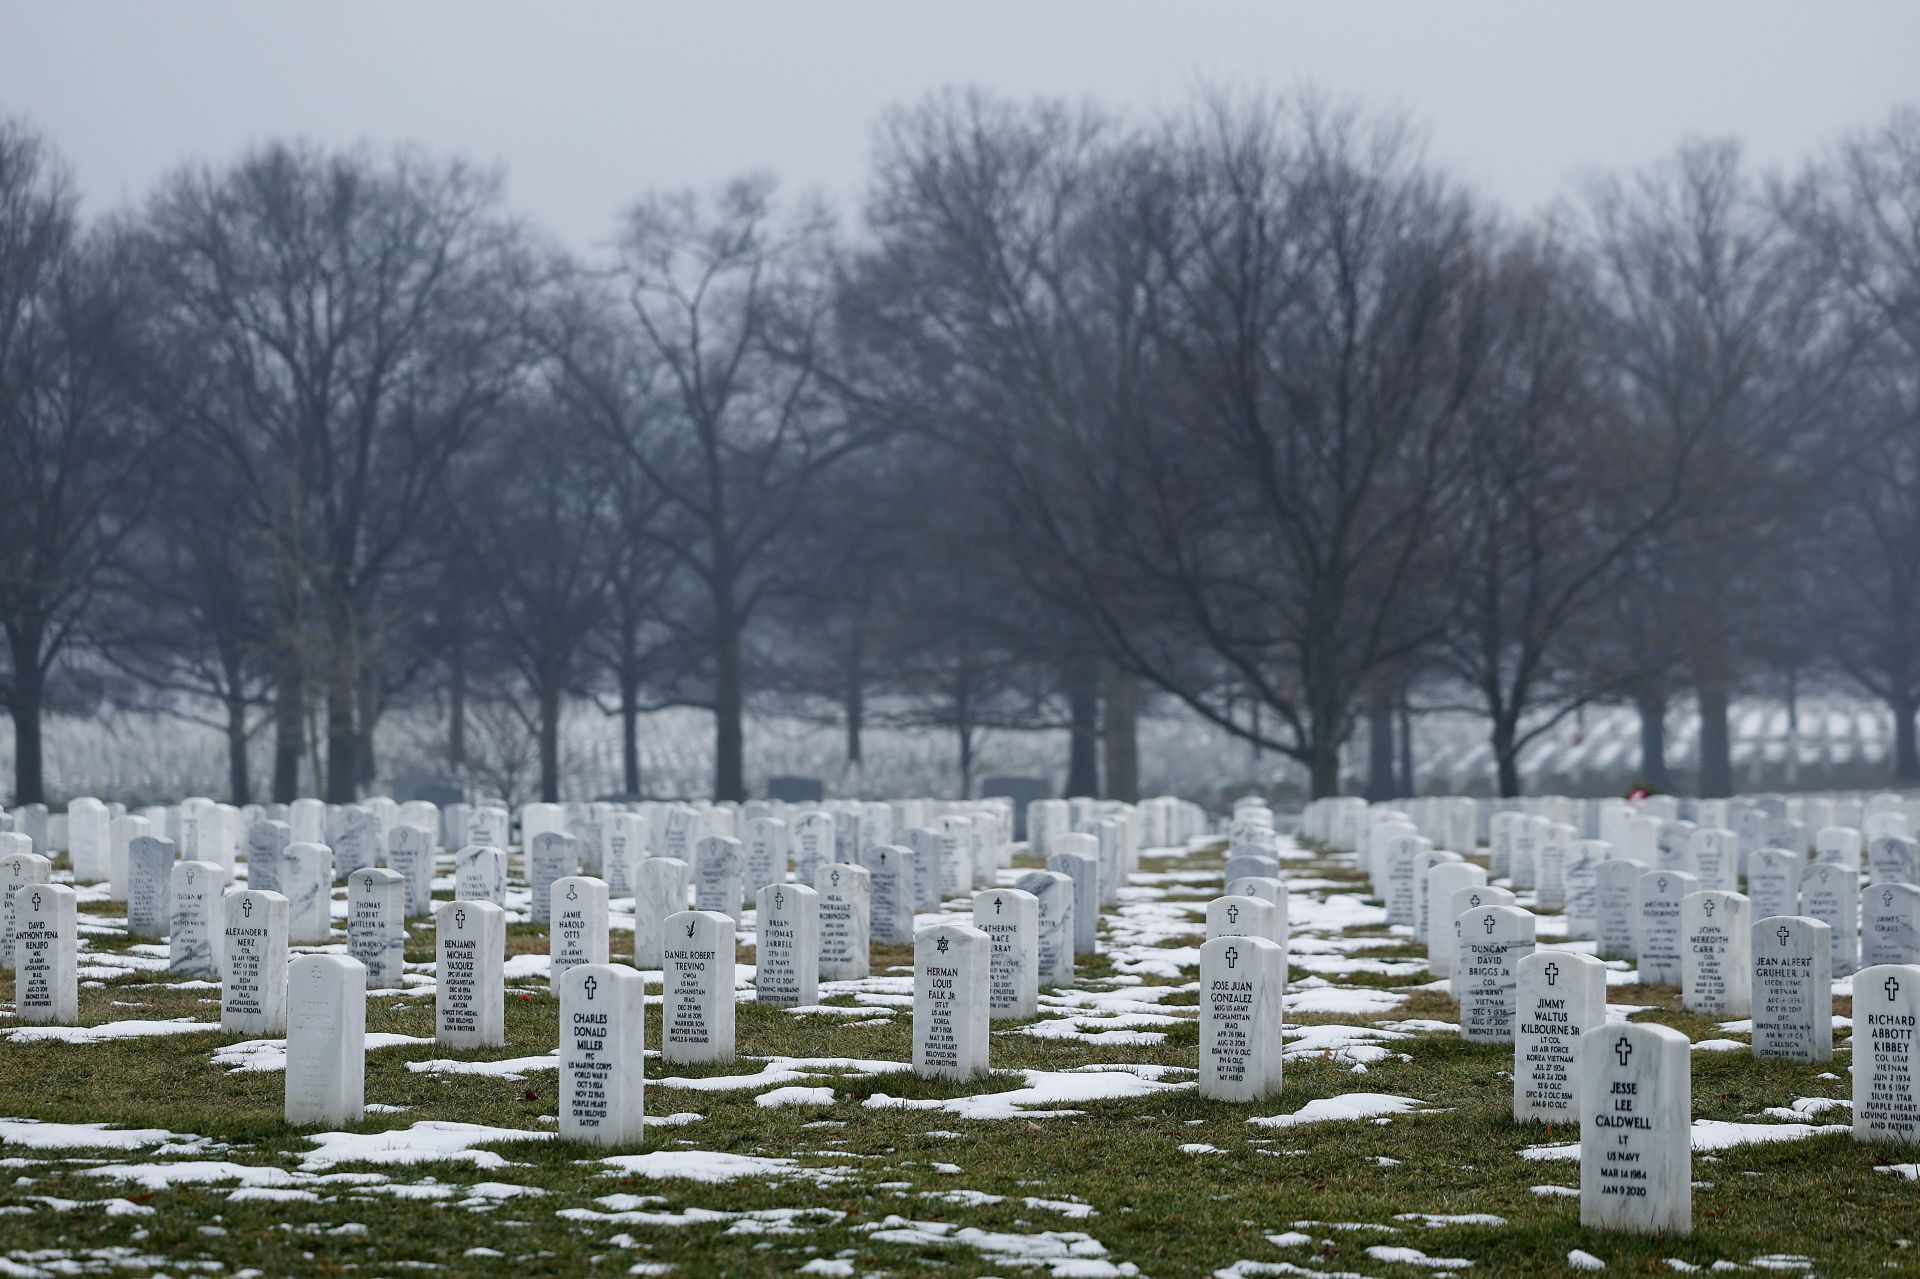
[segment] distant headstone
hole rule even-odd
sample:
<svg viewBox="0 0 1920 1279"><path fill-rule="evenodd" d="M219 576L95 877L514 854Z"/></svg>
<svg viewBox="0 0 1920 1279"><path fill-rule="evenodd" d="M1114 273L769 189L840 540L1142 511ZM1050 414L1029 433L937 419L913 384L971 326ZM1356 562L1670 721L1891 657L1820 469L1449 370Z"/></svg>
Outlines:
<svg viewBox="0 0 1920 1279"><path fill-rule="evenodd" d="M1465 940L1470 913L1490 906L1516 906L1517 898L1511 890L1495 885L1468 885L1455 891L1446 911L1453 919L1448 980L1450 996L1456 1001L1464 999L1467 981L1462 962L1462 945Z"/></svg>
<svg viewBox="0 0 1920 1279"><path fill-rule="evenodd" d="M1016 886L1034 897L1036 902L1038 983L1041 987L1060 989L1071 987L1075 981L1073 934L1073 880L1059 871L1025 871L1016 879Z"/></svg>
<svg viewBox="0 0 1920 1279"><path fill-rule="evenodd" d="M735 1055L735 925L731 916L723 912L694 910L677 912L666 919L662 1058L669 1064L731 1063Z"/></svg>
<svg viewBox="0 0 1920 1279"><path fill-rule="evenodd" d="M1011 801L1015 825L1012 837L1017 841L1028 839L1027 817L1030 803L1050 797L1053 787L1046 779L1026 776L993 776L982 780L979 792L983 798L1004 797Z"/></svg>
<svg viewBox="0 0 1920 1279"><path fill-rule="evenodd" d="M557 830L543 830L533 836L528 846L527 862L530 891L529 921L536 923L550 918L552 885L556 880L579 873L579 845L577 837Z"/></svg>
<svg viewBox="0 0 1920 1279"><path fill-rule="evenodd" d="M1098 929L1101 921L1098 860L1085 852L1072 851L1070 845L1067 850L1056 852L1048 857L1047 869L1068 875L1074 885L1074 949L1076 956L1097 954ZM1072 836L1062 835L1053 840L1056 846L1067 845Z"/></svg>
<svg viewBox="0 0 1920 1279"><path fill-rule="evenodd" d="M358 805L347 805L340 811L338 828L331 845L334 856L334 872L339 879L348 879L357 870L377 865L381 849L376 843L377 820L371 809Z"/></svg>
<svg viewBox="0 0 1920 1279"><path fill-rule="evenodd" d="M1636 958L1639 913L1638 879L1647 869L1646 864L1636 859L1614 858L1603 862L1596 868L1595 906L1596 910L1596 955L1603 960L1632 959Z"/></svg>
<svg viewBox="0 0 1920 1279"><path fill-rule="evenodd" d="M1269 903L1255 897L1231 895L1215 898L1207 903L1205 916L1206 940L1228 937L1262 937L1272 941L1273 909Z"/></svg>
<svg viewBox="0 0 1920 1279"><path fill-rule="evenodd" d="M1265 852L1248 850L1243 847L1240 851L1231 850L1226 860L1223 882L1229 884L1236 880L1246 878L1278 878L1280 874L1280 864L1277 858Z"/></svg>
<svg viewBox="0 0 1920 1279"><path fill-rule="evenodd" d="M1916 1027L1920 1027L1920 965L1877 965L1858 971L1853 984L1853 1138L1858 1142L1881 1145L1920 1146L1920 1050L1916 1050Z"/></svg>
<svg viewBox="0 0 1920 1279"><path fill-rule="evenodd" d="M1581 1040L1581 1225L1591 1228L1684 1237L1691 1231L1691 1045L1686 1035L1670 1027L1647 1022L1595 1026Z"/></svg>
<svg viewBox="0 0 1920 1279"><path fill-rule="evenodd" d="M786 882L788 877L788 829L785 822L770 816L748 820L745 826L745 889L748 894L755 894L766 884Z"/></svg>
<svg viewBox="0 0 1920 1279"><path fill-rule="evenodd" d="M401 874L385 868L367 867L357 871L348 878L347 953L365 967L367 988L392 989L403 986L406 882Z"/></svg>
<svg viewBox="0 0 1920 1279"><path fill-rule="evenodd" d="M984 1074L988 1068L990 1015L989 996L991 939L983 932L969 925L939 925L921 929L914 937L914 1003L912 1025L913 1070L922 1077L964 1079Z"/></svg>
<svg viewBox="0 0 1920 1279"><path fill-rule="evenodd" d="M1683 977L1681 899L1697 889L1697 877L1684 872L1667 870L1652 870L1641 875L1637 882L1638 918L1636 934L1636 953L1639 981L1641 985L1680 986Z"/></svg>
<svg viewBox="0 0 1920 1279"><path fill-rule="evenodd" d="M775 1009L817 1005L821 958L819 893L812 887L803 884L771 883L760 887L756 902L756 1001ZM833 863L821 870L832 870Z"/></svg>
<svg viewBox="0 0 1920 1279"><path fill-rule="evenodd" d="M823 800L825 792L824 784L820 779L800 776L773 776L767 782L767 795L769 799L792 804L818 804Z"/></svg>
<svg viewBox="0 0 1920 1279"><path fill-rule="evenodd" d="M1799 892L1800 878L1806 862L1804 853L1783 849L1763 847L1748 855L1747 890L1756 918L1772 915L1794 915L1799 913Z"/></svg>
<svg viewBox="0 0 1920 1279"><path fill-rule="evenodd" d="M1598 868L1611 854L1612 846L1603 840L1585 839L1573 842L1567 852L1564 867L1564 907L1568 938L1573 939L1595 938L1597 934L1598 904Z"/></svg>
<svg viewBox="0 0 1920 1279"><path fill-rule="evenodd" d="M357 960L337 955L315 954L296 957L287 968L286 1005L287 1034L284 1119L289 1125L343 1125L361 1122L364 1116L366 974Z"/></svg>
<svg viewBox="0 0 1920 1279"><path fill-rule="evenodd" d="M746 892L746 864L744 847L740 840L725 836L709 836L696 841L693 868L695 909L725 913L739 925L743 917L742 902Z"/></svg>
<svg viewBox="0 0 1920 1279"><path fill-rule="evenodd" d="M1747 1017L1751 1009L1751 903L1744 895L1720 890L1698 890L1682 899L1682 983L1683 1007L1689 1012L1725 1018Z"/></svg>
<svg viewBox="0 0 1920 1279"><path fill-rule="evenodd" d="M870 873L862 866L845 863L832 863L817 869L814 886L818 896L819 938L819 979L830 981L864 980L870 972Z"/></svg>
<svg viewBox="0 0 1920 1279"><path fill-rule="evenodd" d="M289 918L287 898L277 891L243 889L227 892L222 905L224 919L221 1000L221 1027L228 1032L255 1037L279 1037L286 1033Z"/></svg>
<svg viewBox="0 0 1920 1279"><path fill-rule="evenodd" d="M172 839L149 835L134 838L128 846L128 935L140 938L165 938L171 923L171 876L176 857L176 845ZM9 883L8 858L0 858L0 887Z"/></svg>
<svg viewBox="0 0 1920 1279"><path fill-rule="evenodd" d="M508 866L508 853L503 847L470 843L455 852L455 900L484 901L504 908Z"/></svg>
<svg viewBox="0 0 1920 1279"><path fill-rule="evenodd" d="M1461 933L1457 961L1462 979L1460 1034L1464 1041L1482 1043L1513 1043L1517 973L1520 961L1535 948L1535 918L1531 913L1513 906L1490 906L1460 915Z"/></svg>
<svg viewBox="0 0 1920 1279"><path fill-rule="evenodd" d="M837 859L837 823L831 813L816 809L798 814L792 821L788 835L788 851L793 864L793 875L798 882L811 883L818 867Z"/></svg>
<svg viewBox="0 0 1920 1279"><path fill-rule="evenodd" d="M1869 886L1862 900L1862 966L1920 963L1920 888L1912 883L1879 882Z"/></svg>
<svg viewBox="0 0 1920 1279"><path fill-rule="evenodd" d="M67 844L75 882L88 884L110 881L111 815L106 805L96 798L80 797L70 801L67 811Z"/></svg>
<svg viewBox="0 0 1920 1279"><path fill-rule="evenodd" d="M1513 1114L1516 1122L1578 1123L1580 1119L1579 1054L1581 1035L1605 1022L1606 971L1603 962L1592 956L1568 951L1536 951L1521 960L1517 969Z"/></svg>
<svg viewBox="0 0 1920 1279"><path fill-rule="evenodd" d="M623 965L595 963L572 966L560 982L560 1043L559 1128L561 1138L607 1146L637 1145L642 1140L644 1117L644 1038L645 980L637 970Z"/></svg>
<svg viewBox="0 0 1920 1279"><path fill-rule="evenodd" d="M901 838L912 855L914 874L914 907L916 911L935 910L940 907L942 887L950 877L946 867L948 843L937 830L927 827L909 827L902 832Z"/></svg>
<svg viewBox="0 0 1920 1279"><path fill-rule="evenodd" d="M27 1024L79 1025L77 962L76 890L68 886L50 883L27 883L15 894L13 944L15 977L14 1004L16 1020Z"/></svg>
<svg viewBox="0 0 1920 1279"><path fill-rule="evenodd" d="M1808 865L1800 875L1800 914L1822 920L1831 930L1833 977L1849 976L1858 966L1858 947L1859 889L1857 871L1830 862Z"/></svg>
<svg viewBox="0 0 1920 1279"><path fill-rule="evenodd" d="M1485 886L1487 875L1485 868L1462 861L1439 864L1429 872L1427 890L1429 922L1428 939L1429 970L1435 977L1450 977L1454 960L1454 947L1457 937L1452 922L1460 912L1450 909L1461 889Z"/></svg>
<svg viewBox="0 0 1920 1279"><path fill-rule="evenodd" d="M403 884L403 914L407 919L430 914L432 909L432 882L435 870L436 837L428 828L410 825L396 825L388 831L387 867L401 877ZM379 982L370 975L370 986L379 986Z"/></svg>
<svg viewBox="0 0 1920 1279"><path fill-rule="evenodd" d="M647 855L644 819L637 813L615 811L607 818L602 869L612 900L634 896L638 864Z"/></svg>
<svg viewBox="0 0 1920 1279"><path fill-rule="evenodd" d="M1273 877L1249 877L1228 882L1228 896L1252 897L1265 903L1272 908L1268 919L1269 931L1265 935L1285 950L1288 944L1288 893L1284 881Z"/></svg>
<svg viewBox="0 0 1920 1279"><path fill-rule="evenodd" d="M484 901L452 901L436 908L436 1041L442 1044L461 1049L496 1047L505 1043L504 1010L504 963L506 920L504 909Z"/></svg>
<svg viewBox="0 0 1920 1279"><path fill-rule="evenodd" d="M1211 939L1200 948L1200 1004L1199 1089L1201 1096L1224 1101L1256 1101L1279 1095L1282 1077L1285 955L1281 947L1263 937L1246 937Z"/></svg>
<svg viewBox="0 0 1920 1279"><path fill-rule="evenodd" d="M220 944L224 923L220 905L227 883L227 873L214 862L191 860L177 863L172 867L170 924L169 929L170 971L180 976L218 978L221 970Z"/></svg>
<svg viewBox="0 0 1920 1279"><path fill-rule="evenodd" d="M1920 845L1902 835L1887 835L1873 840L1868 847L1868 868L1870 880L1877 883L1889 883L1900 882L1920 884Z"/></svg>
<svg viewBox="0 0 1920 1279"><path fill-rule="evenodd" d="M1753 964L1751 995L1753 1027L1750 1046L1754 1057L1811 1063L1829 1061L1832 1054L1832 994L1830 929L1821 921L1803 916L1772 916L1754 922L1750 942Z"/></svg>
<svg viewBox="0 0 1920 1279"><path fill-rule="evenodd" d="M687 863L677 858L649 857L638 862L634 895L635 907L634 960L637 969L659 969L663 967L668 932L667 921L670 916L687 910L690 898L690 869Z"/></svg>
<svg viewBox="0 0 1920 1279"><path fill-rule="evenodd" d="M871 898L871 932L873 942L881 944L905 944L913 939L917 876L914 853L903 845L877 845L866 850L864 861L870 876Z"/></svg>
<svg viewBox="0 0 1920 1279"><path fill-rule="evenodd" d="M289 902L289 939L294 944L325 944L331 937L333 866L333 855L325 845L295 842L288 845L282 859L281 892Z"/></svg>
<svg viewBox="0 0 1920 1279"><path fill-rule="evenodd" d="M291 841L290 826L286 823L262 819L254 822L248 827L246 845L248 870L247 887L254 890L280 892L282 868L286 848Z"/></svg>
<svg viewBox="0 0 1920 1279"><path fill-rule="evenodd" d="M14 940L18 916L18 893L31 884L52 882L52 860L41 854L29 851L18 851L0 855L0 967L11 969L14 963ZM165 934L157 932L147 935L156 936Z"/></svg>

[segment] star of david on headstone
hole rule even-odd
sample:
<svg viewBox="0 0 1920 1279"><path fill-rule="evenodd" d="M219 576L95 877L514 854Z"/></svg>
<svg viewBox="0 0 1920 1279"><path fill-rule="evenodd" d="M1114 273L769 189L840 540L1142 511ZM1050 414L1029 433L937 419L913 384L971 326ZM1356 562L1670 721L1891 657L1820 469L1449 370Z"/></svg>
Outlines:
<svg viewBox="0 0 1920 1279"><path fill-rule="evenodd" d="M949 950L949 939L943 936L937 939L936 948L939 953L944 954Z"/></svg>

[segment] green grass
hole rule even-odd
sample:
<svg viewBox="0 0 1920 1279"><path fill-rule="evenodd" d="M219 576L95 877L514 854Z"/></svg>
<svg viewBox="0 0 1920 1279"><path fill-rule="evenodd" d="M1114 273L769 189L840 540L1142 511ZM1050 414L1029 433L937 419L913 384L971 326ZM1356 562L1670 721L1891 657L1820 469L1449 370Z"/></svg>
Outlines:
<svg viewBox="0 0 1920 1279"><path fill-rule="evenodd" d="M795 1158L806 1167L855 1169L846 1181L741 1180L715 1185L630 1178L597 1162L610 1152L553 1140L495 1147L514 1166L484 1171L464 1162L362 1168L401 1183L513 1182L545 1193L467 1208L459 1200L404 1200L348 1184L321 1185L322 1203L229 1201L224 1187L181 1187L149 1193L86 1173L95 1164L152 1161L151 1153L1 1150L10 1159L0 1191L0 1259L0 1275L67 1255L116 1273L397 1274L425 1264L468 1275L622 1275L638 1263L671 1263L675 1276L791 1275L808 1261L847 1254L856 1274L976 1276L1047 1272L966 1245L876 1241L874 1227L891 1216L1019 1236L1080 1232L1098 1241L1108 1260L1154 1276L1206 1275L1242 1259L1382 1277L1436 1273L1368 1256L1379 1243L1474 1261L1472 1275L1567 1275L1571 1248L1604 1257L1610 1274L1670 1274L1670 1256L1704 1266L1777 1254L1807 1255L1822 1276L1910 1272L1920 1234L1920 1186L1874 1168L1918 1156L1857 1145L1843 1134L1695 1156L1694 1236L1653 1241L1581 1229L1576 1199L1531 1193L1536 1184L1578 1185L1576 1162L1521 1160L1522 1146L1578 1135L1510 1121L1511 1052L1423 1034L1362 1074L1336 1060L1289 1061L1282 1099L1250 1107L1203 1100L1190 1090L1074 1107L1077 1117L969 1122L945 1112L862 1107L871 1094L936 1099L1019 1085L1009 1074L982 1085L918 1080L908 1072L837 1079L832 1107L759 1108L752 1092L648 1088L648 1113L700 1112L697 1124L651 1129L645 1147ZM223 1074L207 1057L239 1036L208 1033L85 1045L0 1043L0 1116L152 1127L210 1137L232 1148L185 1156L293 1168L311 1143L281 1121L280 1073ZM558 1003L536 982L509 988L506 1048L467 1054L427 1045L368 1054L366 1098L409 1110L367 1116L369 1131L438 1118L550 1132L557 1076L537 1071L520 1080L410 1073L407 1060L531 1056L552 1050ZM1846 1096L1844 1050L1831 1067L1758 1062L1742 1051L1694 1054L1695 1117L1740 1120L1803 1096ZM902 1009L887 1026L858 1027L739 1005L737 1041L741 1055L910 1059L910 1019ZM1097 1062L1196 1065L1197 1027L1183 1022L1159 1046L1119 1047L996 1033L994 1067L1065 1068ZM217 1014L213 990L183 990L149 973L82 990L82 1023ZM1440 1113L1272 1130L1245 1122L1354 1090L1416 1096ZM562 1216L610 1195L655 1196L645 1212L826 1210L803 1217L665 1224ZM368 1030L432 1035L432 998L370 999ZM1703 1039L1720 1035L1712 1021L1679 1013L1676 999L1615 988L1614 1002L1657 1005L1644 1015ZM1419 991L1379 1021L1455 1017L1443 994ZM97 1207L51 1212L41 1198L96 1201L119 1195L153 1212L114 1216ZM1395 1222L1397 1213L1497 1214L1504 1225ZM740 1073L759 1066L665 1067L650 1058L650 1076ZM544 950L544 930L514 927L510 951ZM875 972L910 964L909 947L876 948ZM1085 1202L1097 1215L1077 1219L1026 1199ZM1338 984L1390 988L1428 980L1355 975ZM431 932L413 930L407 958L430 960ZM1298 1228L1311 1241L1279 1248L1267 1237ZM1343 1230L1294 1222L1369 1223L1398 1230ZM1379 955L1419 954L1382 934ZM1310 1016L1300 1021L1364 1024L1358 1016ZM658 1007L649 1009L648 1045L659 1044ZM1217 1145L1220 1154L1181 1154L1185 1143ZM1082 966L1083 974L1110 974L1105 958ZM1201 898L1198 887L1173 886L1174 896Z"/></svg>

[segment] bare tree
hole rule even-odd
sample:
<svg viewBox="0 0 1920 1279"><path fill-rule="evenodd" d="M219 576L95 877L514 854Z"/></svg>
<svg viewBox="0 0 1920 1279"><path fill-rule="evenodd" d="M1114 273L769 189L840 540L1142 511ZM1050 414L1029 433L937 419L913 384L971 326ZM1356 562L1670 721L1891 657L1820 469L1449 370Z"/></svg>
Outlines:
<svg viewBox="0 0 1920 1279"><path fill-rule="evenodd" d="M138 408L140 303L122 242L112 235L82 236L67 170L45 141L23 124L0 118L0 496L0 628L5 630L7 665L0 673L0 695L14 723L16 804L45 800L42 724L50 676L80 638L153 493L146 479L159 434Z"/></svg>
<svg viewBox="0 0 1920 1279"><path fill-rule="evenodd" d="M344 802L358 792L365 740L382 699L366 675L382 626L383 589L408 569L430 493L520 378L527 359L521 311L531 296L521 234L499 214L497 177L403 150L384 157L277 143L255 150L227 169L189 167L168 178L146 212L146 266L165 298L170 350L196 363L197 386L172 400L167 411L239 477L244 514L291 576L282 595L308 595L324 645L318 674L325 695L327 797Z"/></svg>

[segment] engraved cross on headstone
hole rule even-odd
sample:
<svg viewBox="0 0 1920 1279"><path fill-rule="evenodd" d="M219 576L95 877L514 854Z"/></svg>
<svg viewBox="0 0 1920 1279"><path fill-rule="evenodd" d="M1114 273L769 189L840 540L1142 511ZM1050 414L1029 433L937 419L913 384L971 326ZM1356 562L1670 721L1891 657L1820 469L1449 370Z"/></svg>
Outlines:
<svg viewBox="0 0 1920 1279"><path fill-rule="evenodd" d="M1229 970L1234 969L1237 963L1238 953L1237 948L1233 947L1228 947L1224 953Z"/></svg>
<svg viewBox="0 0 1920 1279"><path fill-rule="evenodd" d="M1897 977L1890 975L1883 986L1889 1002L1895 1002L1900 987Z"/></svg>
<svg viewBox="0 0 1920 1279"><path fill-rule="evenodd" d="M1547 980L1547 984L1551 987L1556 984L1559 970L1556 963L1550 962L1542 968L1543 973Z"/></svg>
<svg viewBox="0 0 1920 1279"><path fill-rule="evenodd" d="M1622 1068L1627 1067L1633 1048L1632 1044L1623 1034L1616 1043L1615 1050Z"/></svg>

